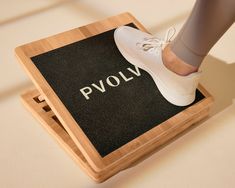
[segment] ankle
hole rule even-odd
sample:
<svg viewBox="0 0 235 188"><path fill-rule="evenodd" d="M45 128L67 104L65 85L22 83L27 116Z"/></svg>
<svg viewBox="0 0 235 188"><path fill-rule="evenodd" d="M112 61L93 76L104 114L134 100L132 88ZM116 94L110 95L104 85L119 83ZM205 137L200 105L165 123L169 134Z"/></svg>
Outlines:
<svg viewBox="0 0 235 188"><path fill-rule="evenodd" d="M196 72L198 71L198 67L195 67L186 63L175 55L175 54L171 49L169 45L167 45L164 49L162 55L163 64L171 71L179 75L184 76L188 75L194 72Z"/></svg>

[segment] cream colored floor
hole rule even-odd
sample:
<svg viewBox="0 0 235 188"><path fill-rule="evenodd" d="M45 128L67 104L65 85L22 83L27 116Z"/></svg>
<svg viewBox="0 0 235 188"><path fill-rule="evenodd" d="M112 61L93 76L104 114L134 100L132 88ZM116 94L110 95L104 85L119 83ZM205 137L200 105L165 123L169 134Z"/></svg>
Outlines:
<svg viewBox="0 0 235 188"><path fill-rule="evenodd" d="M204 72L201 82L212 94L216 100L211 112L211 117L189 132L165 147L140 164L130 169L120 173L103 184L98 185L91 181L74 162L57 144L31 115L25 109L20 102L19 93L33 86L15 59L13 51L16 46L76 27L93 22L100 19L126 11L130 12L140 20L151 33L162 35L167 28L173 25L179 30L194 4L193 0L174 1L170 0L147 0L143 1L125 0L114 1L102 0L44 0L40 1L34 0L0 0L0 133L0 188L12 188L65 187L88 188L96 187L109 188L131 187L135 188L150 187L174 187L185 188L209 187L228 188L235 187L235 103L231 103L235 96L235 63L234 43L235 39L235 29L234 24L226 34L216 45L205 60L201 68Z"/></svg>

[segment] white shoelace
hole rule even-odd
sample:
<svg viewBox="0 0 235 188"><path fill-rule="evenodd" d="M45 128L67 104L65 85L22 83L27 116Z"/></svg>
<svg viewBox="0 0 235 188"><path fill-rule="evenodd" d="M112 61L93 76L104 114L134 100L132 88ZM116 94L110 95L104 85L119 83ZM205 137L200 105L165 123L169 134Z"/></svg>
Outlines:
<svg viewBox="0 0 235 188"><path fill-rule="evenodd" d="M136 44L141 50L146 51L154 52L159 53L165 46L167 44L170 42L176 31L174 27L172 27L168 29L165 35L164 39L161 39L157 37L148 37L143 39L143 40L144 41L138 42Z"/></svg>

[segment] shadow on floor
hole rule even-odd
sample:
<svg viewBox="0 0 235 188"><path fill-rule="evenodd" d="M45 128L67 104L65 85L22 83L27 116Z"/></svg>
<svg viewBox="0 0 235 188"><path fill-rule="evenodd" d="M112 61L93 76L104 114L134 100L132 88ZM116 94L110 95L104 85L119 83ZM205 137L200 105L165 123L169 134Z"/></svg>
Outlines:
<svg viewBox="0 0 235 188"><path fill-rule="evenodd" d="M11 17L7 19L0 21L0 26L14 22L15 22L28 17L31 16L48 11L52 10L51 9L66 5L73 11L78 12L79 10L80 14L82 12L86 18L104 18L110 16L104 13L106 12L101 11L96 7L92 7L83 2L78 1L74 0L58 0L58 1L49 5L39 8L34 9L18 15L16 16Z"/></svg>
<svg viewBox="0 0 235 188"><path fill-rule="evenodd" d="M18 21L19 20L26 18L30 16L44 12L56 7L61 6L72 1L75 1L73 0L60 0L52 4L48 5L44 7L34 9L18 15L16 16L11 17L7 19L0 21L0 26L3 25ZM19 1L18 3L20 3Z"/></svg>
<svg viewBox="0 0 235 188"><path fill-rule="evenodd" d="M18 93L20 96L20 92L22 92L34 86L32 84L30 81L24 81L26 82L22 82L22 83L11 87L3 91L0 91L0 103L3 100L5 100L13 96L13 95L17 95Z"/></svg>
<svg viewBox="0 0 235 188"><path fill-rule="evenodd" d="M215 102L211 110L211 115L213 115L219 112L231 104L233 99L235 98L235 64L227 64L224 62L212 56L208 55L205 59L200 68L203 72L200 82L207 90L211 93L215 100Z"/></svg>

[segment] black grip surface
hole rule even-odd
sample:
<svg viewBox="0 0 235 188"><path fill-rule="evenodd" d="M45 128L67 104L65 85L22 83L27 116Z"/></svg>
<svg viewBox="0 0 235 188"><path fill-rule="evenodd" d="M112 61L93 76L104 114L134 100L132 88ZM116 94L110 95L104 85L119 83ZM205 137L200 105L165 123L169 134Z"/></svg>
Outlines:
<svg viewBox="0 0 235 188"><path fill-rule="evenodd" d="M137 137L188 107L179 107L171 104L163 98L151 77L148 73L140 69L140 76L138 70L124 59L116 47L113 36L114 30L112 30L95 36L51 51L34 57L31 59L47 81L84 132L102 157L108 154ZM205 97L197 90L195 103Z"/></svg>

